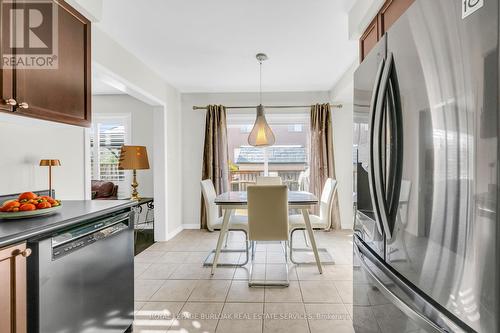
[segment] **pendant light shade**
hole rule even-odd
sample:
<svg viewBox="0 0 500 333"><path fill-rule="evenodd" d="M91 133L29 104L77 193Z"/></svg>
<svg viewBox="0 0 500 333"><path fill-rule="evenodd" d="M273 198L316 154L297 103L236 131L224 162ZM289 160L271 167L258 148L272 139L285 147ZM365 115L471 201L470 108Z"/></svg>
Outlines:
<svg viewBox="0 0 500 333"><path fill-rule="evenodd" d="M260 102L257 107L257 111L256 118L253 128L248 137L248 142L251 146L258 147L265 147L274 145L275 141L275 137L265 117L264 111L264 107L262 104L262 62L268 59L267 55L263 53L259 53L255 56L259 63L259 69L260 73L259 78L259 98Z"/></svg>
<svg viewBox="0 0 500 333"><path fill-rule="evenodd" d="M265 117L263 105L257 105L257 115L255 123L250 133L248 138L248 142L251 146L260 147L272 146L275 142L275 138L274 134L269 126Z"/></svg>

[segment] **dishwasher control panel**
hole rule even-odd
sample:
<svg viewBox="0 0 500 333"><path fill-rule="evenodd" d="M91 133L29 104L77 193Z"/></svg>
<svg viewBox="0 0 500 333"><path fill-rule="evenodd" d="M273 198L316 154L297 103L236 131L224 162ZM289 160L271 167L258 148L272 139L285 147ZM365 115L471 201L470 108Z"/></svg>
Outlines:
<svg viewBox="0 0 500 333"><path fill-rule="evenodd" d="M108 237L123 230L128 228L128 217L124 219L115 220L111 223L101 222L81 228L78 232L74 233L72 238L68 233L59 235L53 238L52 245L52 260L56 260L66 255L79 250L100 240ZM87 232L80 232L84 230Z"/></svg>

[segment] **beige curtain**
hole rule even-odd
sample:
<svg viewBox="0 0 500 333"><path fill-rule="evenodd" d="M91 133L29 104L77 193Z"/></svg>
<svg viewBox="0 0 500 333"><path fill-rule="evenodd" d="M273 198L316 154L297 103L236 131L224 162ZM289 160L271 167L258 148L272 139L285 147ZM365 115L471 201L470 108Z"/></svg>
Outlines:
<svg viewBox="0 0 500 333"><path fill-rule="evenodd" d="M310 123L311 125L311 146L310 169L310 191L320 198L322 189L328 177L335 179L334 153L333 146L333 134L331 116L330 104L316 104L311 107ZM335 196L331 216L332 221L331 226L332 229L341 229L338 200L337 196Z"/></svg>
<svg viewBox="0 0 500 333"><path fill-rule="evenodd" d="M202 174L202 180L211 179L215 187L217 194L223 193L228 190L228 148L227 139L226 116L226 110L224 106L220 105L209 105L206 112L205 135ZM201 201L201 210L200 221L202 230L207 228L205 205L202 196Z"/></svg>

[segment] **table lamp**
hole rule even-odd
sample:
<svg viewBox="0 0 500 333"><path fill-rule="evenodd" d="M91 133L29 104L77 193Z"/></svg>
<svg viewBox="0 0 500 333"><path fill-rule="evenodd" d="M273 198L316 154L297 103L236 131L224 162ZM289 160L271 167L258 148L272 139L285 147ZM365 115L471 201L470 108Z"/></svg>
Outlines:
<svg viewBox="0 0 500 333"><path fill-rule="evenodd" d="M39 165L42 166L48 166L49 170L49 195L51 196L53 195L52 190L52 167L55 166L59 166L61 165L60 160L56 159L41 159Z"/></svg>
<svg viewBox="0 0 500 333"><path fill-rule="evenodd" d="M137 189L138 185L136 177L136 170L144 169L148 169L150 168L148 160L147 151L145 146L130 146L122 145L119 162L119 170L133 170L133 180L131 184L132 189L131 200L139 200L140 198Z"/></svg>

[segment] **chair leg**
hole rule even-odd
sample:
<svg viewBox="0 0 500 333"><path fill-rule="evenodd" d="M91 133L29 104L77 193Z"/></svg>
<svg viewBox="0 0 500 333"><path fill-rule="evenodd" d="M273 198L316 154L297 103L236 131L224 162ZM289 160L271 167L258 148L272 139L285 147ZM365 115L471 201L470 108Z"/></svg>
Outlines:
<svg viewBox="0 0 500 333"><path fill-rule="evenodd" d="M303 235L305 243L305 245L307 248L311 248L311 247L308 240L305 228L303 231Z"/></svg>
<svg viewBox="0 0 500 333"><path fill-rule="evenodd" d="M285 258L285 263L288 263L288 252L287 250L289 245L288 242L289 241L285 241L285 246L284 250Z"/></svg>
<svg viewBox="0 0 500 333"><path fill-rule="evenodd" d="M286 280L281 281L267 282L268 281L255 282L253 279L253 275L254 255L254 251L252 251L252 259L250 264L249 273L249 278L248 283L249 287L275 286L276 287L288 287L289 285L289 270L287 254L287 241L285 241L285 243L284 248L283 248L286 261L285 262L286 276Z"/></svg>
<svg viewBox="0 0 500 333"><path fill-rule="evenodd" d="M220 253L245 253L246 257L245 262L241 263L237 262L238 263L218 263L217 266L224 267L240 267L244 266L249 262L250 256L250 244L248 240L248 233L244 230L234 230L234 229L230 231L240 231L245 233L245 249L221 249ZM203 263L203 267L209 267L213 266L213 258L211 262L209 260L215 253L215 248L209 252Z"/></svg>
<svg viewBox="0 0 500 333"><path fill-rule="evenodd" d="M310 264L315 265L317 261L298 261L294 259L293 255L294 251L299 252L310 252L314 251L310 248L294 248L293 245L293 236L294 232L298 230L303 230L304 232L304 229L293 229L290 234L290 261L295 264L297 265L306 264ZM325 261L321 260L322 265L323 264L335 264L333 258L329 252L326 248L317 248L318 252L322 252L328 254L332 259L333 260Z"/></svg>
<svg viewBox="0 0 500 333"><path fill-rule="evenodd" d="M230 232L229 229L225 236L225 243L224 247L227 248L228 246L228 240Z"/></svg>

